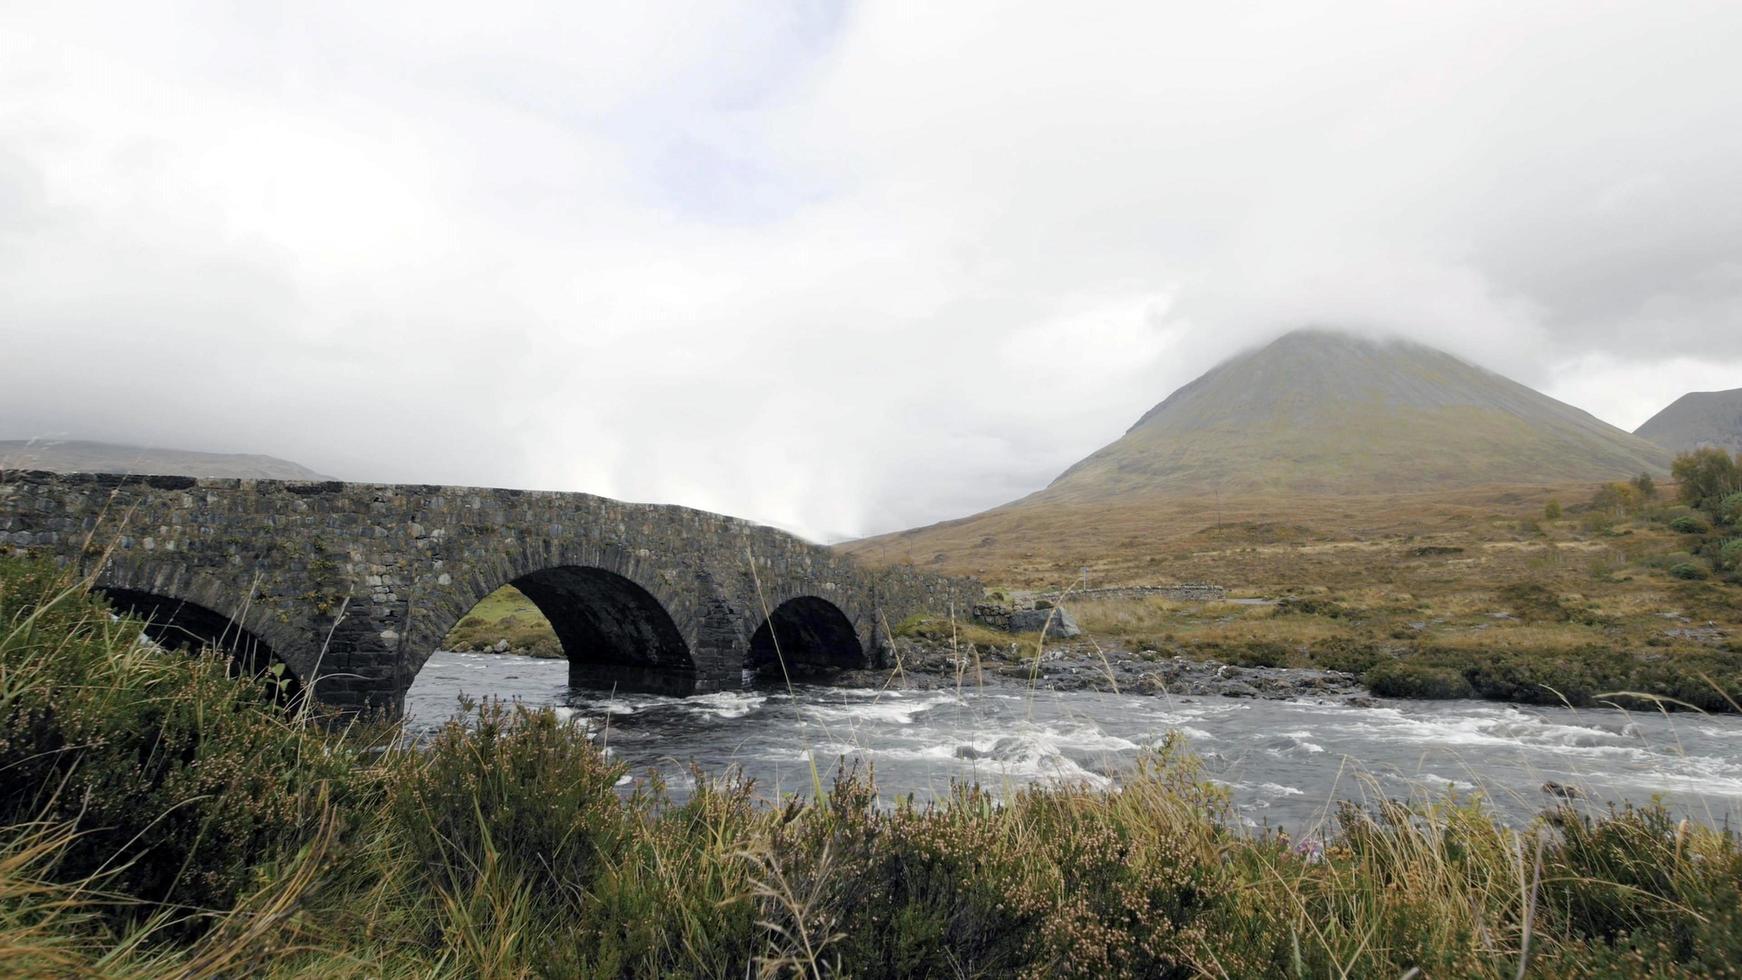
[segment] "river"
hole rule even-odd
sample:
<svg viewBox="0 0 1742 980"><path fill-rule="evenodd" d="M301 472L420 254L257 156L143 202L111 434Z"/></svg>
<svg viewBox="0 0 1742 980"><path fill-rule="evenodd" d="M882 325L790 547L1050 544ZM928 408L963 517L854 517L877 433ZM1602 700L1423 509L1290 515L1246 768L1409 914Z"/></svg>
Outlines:
<svg viewBox="0 0 1742 980"><path fill-rule="evenodd" d="M1742 816L1742 717L1520 706L1477 701L1381 701L1378 707L1215 697L1191 699L1001 688L938 691L885 691L814 686L723 692L686 698L570 689L566 661L439 651L424 667L406 698L407 725L425 733L452 715L461 694L552 706L590 729L595 740L637 772L659 769L678 793L689 783L689 763L716 774L735 766L757 781L761 795L810 792L813 760L825 779L842 756L870 761L883 798L939 796L953 780L974 780L998 790L1046 780L1113 786L1142 751L1177 730L1205 763L1207 776L1229 787L1241 820L1299 831L1321 824L1335 799L1375 800L1481 792L1502 818L1519 824L1554 801L1543 789L1545 782L1576 787L1584 794L1574 805L1595 810L1618 801L1646 802L1656 793L1679 814L1715 824Z"/></svg>

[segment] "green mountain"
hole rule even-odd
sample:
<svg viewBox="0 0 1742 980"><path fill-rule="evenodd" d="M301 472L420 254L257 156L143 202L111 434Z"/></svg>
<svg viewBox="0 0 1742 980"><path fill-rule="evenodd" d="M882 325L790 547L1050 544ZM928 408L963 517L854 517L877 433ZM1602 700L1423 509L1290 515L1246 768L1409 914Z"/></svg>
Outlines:
<svg viewBox="0 0 1742 980"><path fill-rule="evenodd" d="M1707 446L1717 446L1733 452L1742 452L1742 388L1723 391L1693 392L1683 395L1639 427L1634 433L1672 451L1685 451Z"/></svg>
<svg viewBox="0 0 1742 980"><path fill-rule="evenodd" d="M85 441L16 441L0 441L0 472L18 470L42 470L54 472L170 475L202 477L322 481L332 479L296 463L265 455L212 453L122 445Z"/></svg>
<svg viewBox="0 0 1742 980"><path fill-rule="evenodd" d="M1261 348L1230 359L1180 389L1143 416L1120 439L1088 456L1020 505L1050 501L1078 503L1151 495L1332 494L1432 490L1492 484L1539 484L1612 480L1645 471L1663 472L1669 452L1514 381L1427 346L1399 340L1374 340L1326 331L1293 332Z"/></svg>

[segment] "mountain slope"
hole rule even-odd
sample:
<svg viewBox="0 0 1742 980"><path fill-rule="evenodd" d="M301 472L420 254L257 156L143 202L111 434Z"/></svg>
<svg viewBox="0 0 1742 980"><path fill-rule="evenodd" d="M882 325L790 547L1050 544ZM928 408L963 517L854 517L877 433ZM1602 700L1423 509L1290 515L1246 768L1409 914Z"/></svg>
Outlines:
<svg viewBox="0 0 1742 980"><path fill-rule="evenodd" d="M1668 456L1662 449L1520 384L1428 347L1403 341L1377 341L1321 331L1299 331L1219 365L1151 409L1123 437L1076 464L1030 500L1088 501L1146 494L1391 492L1507 483L1534 484L1613 479L1664 468Z"/></svg>
<svg viewBox="0 0 1742 980"><path fill-rule="evenodd" d="M1509 379L1416 343L1370 340L1320 331L1301 331L1220 364L1155 406L1117 440L1074 465L1041 491L977 515L843 544L842 550L873 563L908 561L1008 582L1057 583L1087 567L1135 581L1165 574L1164 558L1237 544L1251 550L1331 536L1363 539L1377 533L1411 535L1499 512L1539 512L1548 498L1590 490L1570 487L1665 471L1671 453Z"/></svg>
<svg viewBox="0 0 1742 980"><path fill-rule="evenodd" d="M169 475L204 477L322 481L330 478L299 464L270 456L249 454L223 454L170 449L147 448L85 441L36 442L32 441L0 441L0 470L42 470L61 472Z"/></svg>
<svg viewBox="0 0 1742 980"><path fill-rule="evenodd" d="M1693 392L1684 395L1655 415L1636 430L1635 434L1673 451L1684 451L1706 446L1717 446L1733 452L1742 452L1742 388L1723 391Z"/></svg>

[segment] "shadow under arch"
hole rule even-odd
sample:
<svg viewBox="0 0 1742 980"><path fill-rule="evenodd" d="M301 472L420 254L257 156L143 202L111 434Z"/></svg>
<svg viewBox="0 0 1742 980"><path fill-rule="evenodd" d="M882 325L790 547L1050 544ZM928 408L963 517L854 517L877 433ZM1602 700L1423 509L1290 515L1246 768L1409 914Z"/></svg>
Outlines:
<svg viewBox="0 0 1742 980"><path fill-rule="evenodd" d="M645 588L622 574L595 566L560 565L525 574L508 582L530 600L548 620L569 661L571 686L624 689L684 694L694 691L698 679L690 646L664 603Z"/></svg>
<svg viewBox="0 0 1742 980"><path fill-rule="evenodd" d="M265 640L230 617L205 606L186 600L128 588L98 585L91 590L101 596L118 612L142 621L145 637L166 650L194 653L209 649L228 654L230 676L269 677L276 685L274 701L291 702L302 692L302 679Z"/></svg>
<svg viewBox="0 0 1742 980"><path fill-rule="evenodd" d="M791 676L822 670L826 671L857 668L864 666L864 650L851 620L834 603L816 596L802 595L780 602L752 635L745 667L762 678L781 676L783 660L786 675Z"/></svg>

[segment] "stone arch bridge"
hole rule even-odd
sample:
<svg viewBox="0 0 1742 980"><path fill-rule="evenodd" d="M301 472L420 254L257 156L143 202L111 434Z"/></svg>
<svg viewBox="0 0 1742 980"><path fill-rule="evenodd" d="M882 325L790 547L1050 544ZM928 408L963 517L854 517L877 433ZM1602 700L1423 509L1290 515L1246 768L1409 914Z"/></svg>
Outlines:
<svg viewBox="0 0 1742 980"><path fill-rule="evenodd" d="M544 612L562 641L575 682L686 692L740 687L747 672L779 663L855 668L881 662L892 625L919 611L969 610L980 597L980 584L897 567L875 570L779 530L684 507L627 503L585 494L451 487L23 472L0 478L0 542L75 564L116 604L149 619L153 636L170 646L217 644L256 664L278 659L321 702L348 708L401 708L406 690L445 635L486 594L513 583Z"/></svg>

